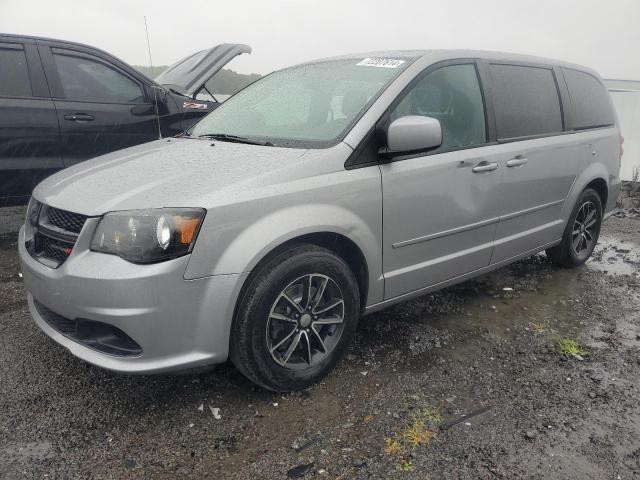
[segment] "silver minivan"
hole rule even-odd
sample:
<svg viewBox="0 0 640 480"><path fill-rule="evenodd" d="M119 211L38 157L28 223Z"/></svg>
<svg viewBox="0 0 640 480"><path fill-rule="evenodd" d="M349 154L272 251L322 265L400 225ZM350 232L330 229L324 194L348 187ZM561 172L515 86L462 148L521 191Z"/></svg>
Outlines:
<svg viewBox="0 0 640 480"><path fill-rule="evenodd" d="M541 58L489 52L435 50L386 52L325 59L288 68L266 76L231 98L184 134L112 153L66 169L36 187L19 240L19 252L31 315L42 330L81 359L111 370L134 373L166 372L203 367L230 359L251 381L276 392L306 388L326 375L342 357L354 335L359 317L388 306L476 276L544 250L551 261L568 268L588 260L597 241L602 220L613 210L618 191L621 139L611 100L597 73L580 66Z"/></svg>

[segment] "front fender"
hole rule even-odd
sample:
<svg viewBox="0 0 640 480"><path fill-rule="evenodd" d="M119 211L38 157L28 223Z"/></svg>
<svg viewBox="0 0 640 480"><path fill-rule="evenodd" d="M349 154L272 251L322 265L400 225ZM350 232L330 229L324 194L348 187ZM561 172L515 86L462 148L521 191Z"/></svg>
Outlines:
<svg viewBox="0 0 640 480"><path fill-rule="evenodd" d="M304 186L296 182L288 182L286 193L271 196L255 195L251 199L234 202L209 210L185 273L185 278L193 279L207 276L246 273L251 271L270 252L279 246L302 235L317 233L332 233L341 235L352 241L361 251L367 263L369 288L367 298L369 302L381 301L383 297L382 253L382 197L379 168L375 167L341 171L305 180Z"/></svg>
<svg viewBox="0 0 640 480"><path fill-rule="evenodd" d="M369 302L382 300L383 292L379 238L369 225L351 211L339 206L331 205L309 204L289 207L270 213L247 227L222 251L209 274L216 275L250 272L270 252L279 246L300 236L313 233L335 233L348 238L360 248L367 263L369 274ZM198 276L197 262L192 259L186 272L186 278L194 278Z"/></svg>

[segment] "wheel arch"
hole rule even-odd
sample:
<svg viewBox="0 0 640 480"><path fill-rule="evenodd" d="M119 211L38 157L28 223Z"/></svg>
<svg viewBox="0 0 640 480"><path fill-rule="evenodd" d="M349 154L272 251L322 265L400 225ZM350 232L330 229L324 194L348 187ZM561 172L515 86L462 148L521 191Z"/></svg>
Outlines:
<svg viewBox="0 0 640 480"><path fill-rule="evenodd" d="M582 191L588 188L595 190L600 198L603 210L605 211L607 204L609 192L608 186L606 181L602 178L596 178L591 181L586 185Z"/></svg>
<svg viewBox="0 0 640 480"><path fill-rule="evenodd" d="M610 203L608 198L610 189L607 181L608 175L606 167L598 162L590 165L576 177L573 186L566 199L563 209L562 217L565 222L568 221L575 204L584 190L588 188L593 188L598 194L602 202L603 212L610 208Z"/></svg>
<svg viewBox="0 0 640 480"><path fill-rule="evenodd" d="M239 298L243 295L246 287L260 270L262 266L284 250L297 245L308 244L322 247L332 252L344 260L347 265L353 273L358 284L360 299L360 306L363 311L366 306L369 289L369 268L366 257L358 245L351 239L346 236L339 233L327 231L319 231L296 236L285 241L273 248L260 259L251 270L244 281Z"/></svg>

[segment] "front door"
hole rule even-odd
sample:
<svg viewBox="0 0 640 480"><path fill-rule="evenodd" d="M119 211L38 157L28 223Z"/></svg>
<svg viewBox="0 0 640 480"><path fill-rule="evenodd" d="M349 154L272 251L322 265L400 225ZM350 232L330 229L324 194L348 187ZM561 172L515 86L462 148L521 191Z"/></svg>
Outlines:
<svg viewBox="0 0 640 480"><path fill-rule="evenodd" d="M24 203L37 183L47 176L63 167L60 152L60 134L54 106L49 94L37 50L33 43L11 42L0 42L0 205L20 203Z"/></svg>
<svg viewBox="0 0 640 480"><path fill-rule="evenodd" d="M442 282L489 265L492 253L499 206L498 190L501 180L501 169L491 156L486 155L487 132L483 97L476 66L473 61L462 62L430 70L413 85L391 113L391 120L407 115L423 115L439 119L442 127L443 143L437 150L409 158L398 158L382 165L385 295L385 300Z"/></svg>
<svg viewBox="0 0 640 480"><path fill-rule="evenodd" d="M153 100L148 98L142 85L136 80L104 59L82 52L56 47L42 46L40 50L43 57L52 88L52 92L61 130L63 159L66 166L107 153L154 140L158 138L158 125Z"/></svg>

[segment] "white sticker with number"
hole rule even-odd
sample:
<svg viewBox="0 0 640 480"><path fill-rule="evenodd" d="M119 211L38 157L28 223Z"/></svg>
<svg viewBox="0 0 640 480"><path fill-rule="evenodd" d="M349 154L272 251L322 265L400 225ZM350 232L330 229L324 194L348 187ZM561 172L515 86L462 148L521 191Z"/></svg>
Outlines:
<svg viewBox="0 0 640 480"><path fill-rule="evenodd" d="M366 58L356 64L359 66L365 66L385 68L397 68L406 61L404 60L389 58Z"/></svg>

